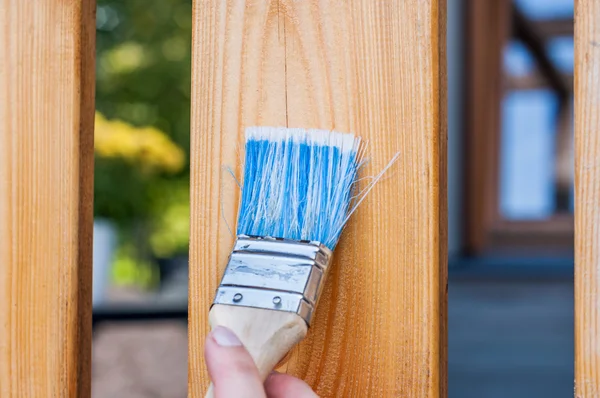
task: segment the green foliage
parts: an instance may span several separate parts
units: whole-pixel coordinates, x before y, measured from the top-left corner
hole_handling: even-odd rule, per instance
[[[97,117],[95,192],[95,216],[112,219],[120,228],[120,239],[114,271],[115,278],[121,282],[147,285],[153,281],[151,258],[155,256],[166,257],[187,251],[189,232],[189,155],[191,44],[191,0],[97,0],[97,70],[96,107],[102,116]],[[108,130],[113,131],[116,127],[133,130],[135,134],[145,134],[154,140],[150,151],[144,150],[141,157],[132,155],[126,151],[111,155],[110,145],[100,151],[98,126],[105,122],[113,123]],[[183,150],[179,167],[170,167],[178,162],[173,149],[168,147],[173,143]],[[157,132],[164,133],[169,140],[161,141],[156,138]],[[153,149],[168,148],[169,157]],[[140,234],[139,225],[144,225],[145,231]]]
[[[121,243],[116,251],[112,269],[112,280],[119,285],[137,285],[143,287],[151,287],[155,285],[158,277],[156,268],[148,260],[140,259],[138,250],[130,239],[121,239]]]
[[[147,186],[150,182],[145,178],[136,174],[129,163],[123,159],[107,159],[95,156],[95,193],[94,208],[95,216],[111,220],[121,227],[126,227],[136,219],[148,214],[151,208],[150,203],[152,199],[149,195]]]
[[[184,153],[165,134],[154,128],[138,128],[121,121],[109,121],[97,112],[95,123],[95,215],[113,220],[122,226],[150,217],[155,194],[160,196],[161,192],[152,189],[155,184],[160,182],[161,178],[180,171],[184,163]]]
[[[97,87],[96,108],[109,119],[120,119],[138,126],[153,126],[166,133],[189,154],[191,39],[191,0],[98,0],[97,19]],[[186,170],[182,173],[184,177],[190,173]]]
[[[155,256],[165,258],[175,253],[182,253],[187,252],[189,240],[189,223],[190,215],[189,196],[190,194],[188,181],[181,181],[175,184],[171,183],[159,183],[152,186],[156,193],[154,197],[158,199],[154,202],[155,208],[153,214],[152,223],[154,227],[150,236],[150,247]]]

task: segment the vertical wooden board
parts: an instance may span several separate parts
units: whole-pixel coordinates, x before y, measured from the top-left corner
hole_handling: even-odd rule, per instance
[[[466,158],[464,172],[467,180],[464,211],[466,215],[465,230],[466,249],[471,253],[482,253],[490,243],[490,233],[499,215],[499,148],[501,140],[501,121],[502,99],[504,94],[503,81],[503,51],[510,35],[511,2],[507,0],[492,1],[466,0],[467,20],[466,82],[467,103],[465,107],[466,139]]]
[[[575,207],[575,390],[576,398],[590,398],[600,396],[600,198],[600,26],[600,0],[578,0],[575,7]]]
[[[314,1],[272,0],[236,1],[198,0],[194,1],[192,127],[192,147],[189,352],[189,397],[202,397],[209,382],[202,357],[204,338],[208,330],[208,310],[233,241],[228,226],[234,223],[239,192],[221,165],[228,165],[239,174],[244,127],[256,125],[267,125],[330,129],[353,132],[369,141],[371,162],[364,174],[375,174],[399,151],[400,159],[354,215],[336,251],[336,261],[308,338],[294,351],[282,368],[308,381],[321,397],[440,397],[446,395],[446,147],[445,2],[433,0],[353,1],[332,0]]]
[[[92,216],[95,25],[95,2],[91,0],[0,0],[0,397],[86,397],[90,396]]]

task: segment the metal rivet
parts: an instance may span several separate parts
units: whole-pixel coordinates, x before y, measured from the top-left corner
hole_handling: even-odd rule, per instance
[[[238,302],[242,300],[243,296],[242,294],[238,293],[236,293],[233,298],[234,303],[235,302]]]
[[[278,305],[280,305],[282,300],[281,297],[277,296],[276,295],[273,299],[273,304]]]

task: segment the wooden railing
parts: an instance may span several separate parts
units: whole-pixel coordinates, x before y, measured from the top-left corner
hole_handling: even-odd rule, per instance
[[[364,202],[339,246],[337,260],[309,338],[285,361],[284,369],[305,379],[322,397],[443,397],[447,396],[446,162],[445,0],[327,0],[319,2],[299,0],[195,0],[193,18],[191,221],[189,322],[189,397],[202,397],[208,384],[202,353],[209,305],[232,242],[220,212],[230,219],[235,215],[236,190],[221,187],[222,164],[237,165],[241,131],[247,125],[285,125],[355,131],[371,142],[372,169],[377,169],[397,151],[403,153],[392,176]],[[0,397],[90,397],[92,196],[94,85],[94,0],[0,0]],[[598,115],[600,78],[600,0],[579,0],[576,12],[576,131],[577,141],[576,248],[577,273],[576,396],[594,398],[600,395],[598,291],[600,276],[600,119]]]

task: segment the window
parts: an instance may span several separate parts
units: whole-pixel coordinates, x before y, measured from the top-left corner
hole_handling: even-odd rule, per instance
[[[572,148],[573,0],[515,0],[513,4],[506,2],[482,2],[470,0],[468,10],[467,107],[466,212],[466,249],[475,254],[521,250],[551,252],[560,251],[571,252],[573,243],[573,153]]]

